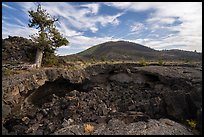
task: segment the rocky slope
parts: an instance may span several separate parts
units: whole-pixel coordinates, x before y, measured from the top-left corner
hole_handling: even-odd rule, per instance
[[[22,65],[22,66],[32,64],[35,62],[36,47],[37,45],[30,39],[25,38],[16,36],[9,36],[8,38],[2,39],[2,59],[3,69],[7,69],[20,68],[18,67]],[[51,51],[47,49],[45,49],[43,56],[42,66],[56,66],[63,65],[64,62],[54,55],[53,51]]]
[[[34,43],[29,39],[28,39],[21,37],[13,36],[15,37],[11,37],[4,39],[2,39],[2,64],[9,63],[13,62],[11,63],[30,62],[34,62],[34,60],[36,49],[34,47]]]
[[[15,75],[11,77],[3,77],[3,111],[3,132],[6,134],[88,134],[84,132],[83,125],[88,123],[94,126],[94,130],[90,134],[180,134],[194,134],[189,128],[183,125],[187,119],[193,119],[197,121],[196,129],[202,133],[202,69],[193,67],[178,67],[174,66],[170,67],[154,66],[139,67],[137,64],[104,64],[91,66],[81,70],[70,70],[55,68],[36,70],[26,74]]]

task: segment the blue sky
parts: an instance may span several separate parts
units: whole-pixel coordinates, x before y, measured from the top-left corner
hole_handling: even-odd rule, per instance
[[[167,49],[179,49],[192,51],[196,50],[200,52],[202,51],[202,3],[200,2],[146,2],[57,2],[41,2],[42,8],[46,9],[50,15],[59,17],[60,21],[56,25],[58,29],[71,43],[67,46],[60,47],[56,52],[57,55],[67,55],[77,53],[97,44],[99,44],[108,41],[112,41],[125,40],[141,44],[158,50]],[[29,19],[28,10],[36,9],[38,3],[30,2],[2,2],[2,37],[5,38],[9,35],[14,36],[20,36],[28,38],[31,35],[37,32],[37,30],[33,28],[29,28],[27,24]]]

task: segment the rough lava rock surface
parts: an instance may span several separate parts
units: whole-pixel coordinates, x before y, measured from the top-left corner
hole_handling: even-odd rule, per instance
[[[183,67],[171,66],[173,67],[152,66],[140,67],[136,64],[103,64],[91,66],[80,70],[69,70],[57,68],[47,68],[40,70],[36,70],[25,74],[15,75],[11,77],[3,77],[2,87],[3,91],[3,96],[2,109],[3,117],[2,121],[4,128],[1,130],[6,134],[84,134],[83,124],[90,123],[95,127],[91,134],[133,134],[137,135],[158,134],[178,135],[183,134],[193,134],[189,128],[179,123],[184,123],[188,119],[194,119],[198,121],[197,128],[202,134],[202,69],[194,67]]]
[[[96,127],[95,130],[91,133],[89,134],[94,135],[193,135],[191,131],[184,126],[171,120],[167,119],[161,119],[157,120],[153,119],[148,120],[148,122],[141,121],[134,123],[126,124],[122,121],[117,119],[111,119],[107,124],[105,123],[101,123],[94,126]],[[83,126],[81,125],[72,125],[61,129],[52,134],[55,135],[87,135],[83,130]]]

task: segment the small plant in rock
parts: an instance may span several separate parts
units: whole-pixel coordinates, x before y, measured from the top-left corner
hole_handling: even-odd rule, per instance
[[[158,62],[160,66],[165,65],[165,62],[163,60],[159,60]]]
[[[22,70],[19,70],[7,69],[8,68],[4,69],[3,67],[2,71],[2,75],[7,76],[14,75],[15,74],[19,74],[26,71]]]
[[[106,58],[105,57],[101,57],[101,61],[104,62],[106,61]]]
[[[186,63],[189,63],[191,61],[187,59],[184,59],[185,64]]]
[[[74,66],[69,66],[68,69],[71,70],[75,70],[77,68]]]
[[[195,128],[197,124],[196,120],[190,119],[191,120],[186,120],[189,126],[193,129],[195,129]]]
[[[90,124],[84,124],[84,132],[87,133],[92,133],[94,129],[94,128],[95,127]]]
[[[2,71],[2,75],[8,76],[12,74],[12,70],[6,68],[4,69],[3,67]]]
[[[82,64],[86,64],[86,61],[84,59],[80,58],[79,60]]]
[[[93,56],[91,59],[92,64],[93,63],[97,62],[96,61],[96,60]]]
[[[143,66],[147,66],[147,63],[143,57],[139,62],[140,65]]]

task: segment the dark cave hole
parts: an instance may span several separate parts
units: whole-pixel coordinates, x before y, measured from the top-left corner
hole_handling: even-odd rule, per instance
[[[159,76],[157,75],[145,72],[143,75],[145,76],[148,81],[153,82],[159,82],[160,80]]]
[[[63,97],[70,92],[74,90],[76,90],[82,92],[88,92],[86,91],[91,90],[91,87],[86,85],[89,85],[90,81],[86,79],[81,83],[72,83],[68,80],[66,79],[60,78],[52,82],[48,81],[43,85],[37,89],[33,91],[32,90],[32,95],[28,95],[31,96],[29,100],[30,100],[31,103],[37,106],[41,107],[41,105],[45,103],[50,102],[52,101],[53,95],[54,94],[59,97]]]

